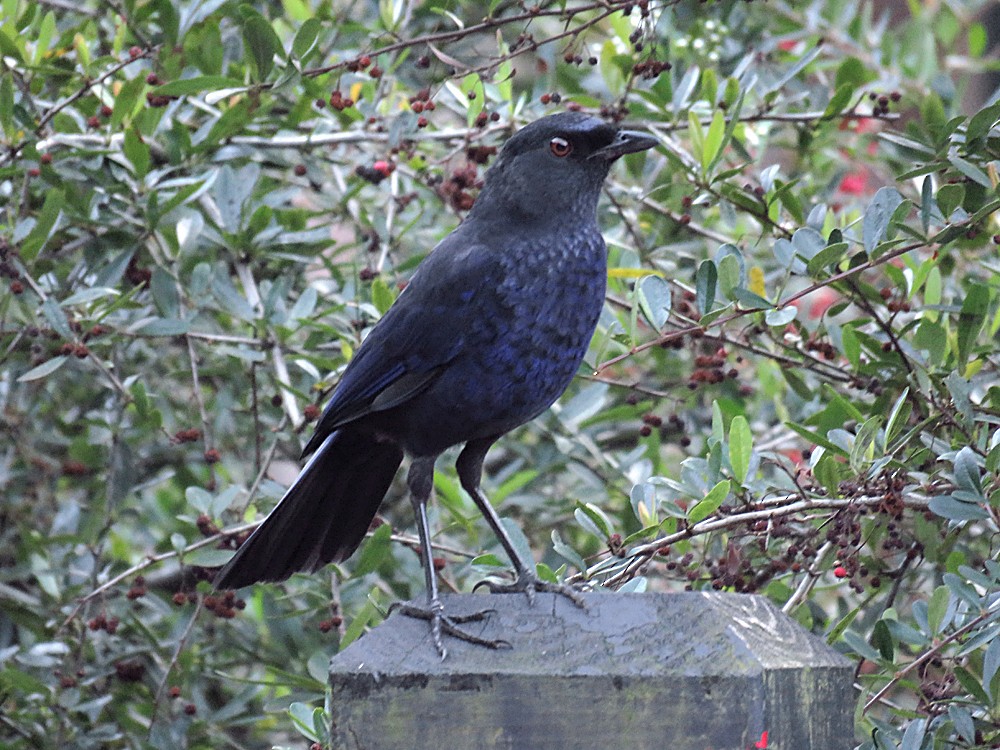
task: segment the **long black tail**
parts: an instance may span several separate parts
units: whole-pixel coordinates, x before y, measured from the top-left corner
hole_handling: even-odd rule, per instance
[[[330,562],[343,560],[350,556],[360,544],[402,461],[403,453],[396,445],[376,441],[373,437],[346,428],[331,434],[313,455],[275,508],[216,576],[214,583],[218,589],[233,589],[261,581],[281,581],[298,571],[313,571]]]

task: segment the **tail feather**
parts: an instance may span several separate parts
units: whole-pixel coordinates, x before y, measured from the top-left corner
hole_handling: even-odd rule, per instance
[[[345,560],[360,544],[404,457],[401,449],[390,443],[377,442],[373,437],[343,428],[329,436],[314,454],[272,512],[238,550],[234,556],[217,574],[214,583],[220,589],[237,588],[261,581],[281,581],[298,571],[313,571],[330,562]]]

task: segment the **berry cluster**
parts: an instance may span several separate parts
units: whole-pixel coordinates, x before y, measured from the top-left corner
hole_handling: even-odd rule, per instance
[[[582,55],[575,53],[572,50],[568,50],[564,53],[563,58],[564,62],[568,64],[582,65],[585,61]],[[591,55],[586,58],[587,65],[596,66],[599,62],[596,56]]]
[[[220,592],[219,596],[211,595],[205,596],[203,600],[204,607],[218,617],[224,619],[231,619],[235,617],[238,610],[243,610],[246,606],[245,600],[236,597],[235,592],[231,591]]]
[[[482,187],[482,183],[475,163],[469,163],[462,167],[458,168],[446,179],[438,181],[434,186],[440,197],[444,200],[456,211],[469,211],[476,198],[468,191]]]
[[[650,59],[637,63],[633,67],[633,74],[640,77],[645,80],[652,80],[658,78],[663,72],[671,70],[672,65],[668,62],[650,58]]]
[[[95,631],[103,630],[110,634],[115,634],[119,626],[120,622],[119,617],[112,617],[108,618],[105,614],[101,613],[87,622],[87,626],[91,631]]]
[[[5,238],[0,238],[0,276],[11,279],[9,286],[11,293],[16,295],[23,294],[25,287],[18,271],[13,261],[17,256],[17,250],[11,246]]]
[[[497,151],[497,147],[493,146],[469,146],[466,151],[466,157],[471,162],[480,165],[485,165],[492,156],[496,155]]]
[[[869,92],[868,97],[870,101],[874,102],[872,115],[877,117],[889,113],[889,107],[890,103],[898,103],[901,98],[901,94],[897,91],[893,91],[889,94],[880,94],[876,92]]]
[[[349,97],[344,97],[341,91],[338,89],[332,92],[329,99],[329,103],[332,108],[337,111],[341,111],[353,107],[355,103],[353,99]]]
[[[126,594],[127,599],[133,601],[142,597],[148,593],[144,577],[141,575],[137,575]]]
[[[385,160],[377,160],[371,165],[358,165],[354,170],[356,175],[373,184],[378,184],[384,179],[388,177],[395,171],[396,167],[393,162]]]
[[[196,442],[201,439],[201,431],[197,428],[186,428],[177,431],[170,440],[174,443],[177,444]]]
[[[332,617],[323,620],[318,623],[318,629],[323,633],[327,633],[341,625],[343,621],[342,617],[338,615],[333,615]]]
[[[727,378],[734,379],[739,375],[735,366],[725,369],[728,352],[724,347],[718,347],[713,353],[697,355],[694,362],[695,368],[689,377],[688,384],[689,389],[694,390],[701,384],[718,384],[724,382]]]
[[[879,292],[881,298],[886,301],[887,309],[891,312],[895,313],[900,312],[910,312],[911,308],[910,302],[903,297],[895,297],[893,291],[890,287],[882,287]]]
[[[824,359],[832,361],[838,356],[835,348],[829,341],[822,339],[818,333],[814,333],[809,338],[805,340],[804,345],[807,351],[814,351],[821,355]]]

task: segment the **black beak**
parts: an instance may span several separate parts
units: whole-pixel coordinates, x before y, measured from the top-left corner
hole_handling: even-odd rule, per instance
[[[626,130],[619,130],[613,142],[593,152],[590,158],[598,158],[612,161],[626,154],[633,153],[649,149],[659,144],[658,139],[648,133]]]

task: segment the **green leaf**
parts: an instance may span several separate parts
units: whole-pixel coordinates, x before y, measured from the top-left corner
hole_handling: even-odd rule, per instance
[[[873,72],[869,70],[861,60],[855,57],[847,57],[840,65],[836,73],[834,85],[838,91],[841,87],[850,86],[854,89],[864,85],[877,77]]]
[[[12,80],[13,76],[6,75],[0,77],[0,125],[2,125],[4,134],[9,138],[13,136],[17,130],[13,116],[14,112],[14,93]],[[2,30],[0,30],[0,42],[6,38]],[[0,52],[4,51],[0,48]]]
[[[959,488],[973,493],[983,498],[981,475],[975,453],[970,447],[965,446],[956,453],[954,460],[954,476],[956,484]]]
[[[961,501],[950,495],[940,495],[931,498],[928,504],[929,510],[935,514],[952,521],[984,520],[990,517],[989,513],[979,504]]]
[[[826,636],[826,641],[828,645],[833,645],[839,640],[841,636],[853,622],[861,611],[860,605],[849,612],[839,620]]]
[[[974,283],[968,289],[959,314],[957,336],[959,372],[963,369],[968,360],[969,354],[981,330],[988,312],[990,301],[990,290],[985,284]]]
[[[941,213],[945,220],[949,220],[957,207],[961,205],[965,197],[965,186],[962,184],[944,184],[937,190],[936,201],[937,205]]]
[[[236,89],[246,89],[245,84],[239,80],[223,76],[199,76],[191,78],[181,79],[169,82],[154,88],[151,93],[158,96],[180,96],[200,93],[206,91],[212,91]]]
[[[478,116],[484,110],[486,95],[484,85],[479,75],[475,73],[471,73],[463,78],[461,85],[462,91],[466,95],[467,107],[466,111],[467,123],[469,127],[473,126]]]
[[[874,448],[879,429],[882,423],[882,419],[878,414],[864,421],[857,430],[851,449],[849,462],[853,470],[857,473],[861,473],[862,469],[871,463],[874,457]]]
[[[921,104],[920,110],[921,114],[921,120],[933,137],[938,138],[942,136],[947,119],[942,101],[939,95],[935,91],[930,91],[924,98]]]
[[[137,128],[133,127],[127,129],[124,134],[123,147],[123,152],[133,166],[137,178],[142,179],[146,176],[151,162],[150,150],[148,145],[144,141]]]
[[[908,400],[909,390],[907,386],[896,401],[891,410],[885,426],[885,438],[886,448],[888,449],[896,435],[905,427],[910,415],[912,409]]]
[[[838,84],[835,92],[824,111],[823,115],[823,119],[829,119],[841,113],[850,103],[857,87],[851,83]]]
[[[847,242],[837,242],[828,245],[814,255],[808,260],[807,269],[810,275],[816,276],[839,263],[847,253],[849,246]]]
[[[323,742],[325,738],[323,736],[316,733],[314,719],[314,709],[310,706],[301,702],[292,702],[288,708],[288,713],[292,721],[294,727],[308,740],[315,743]]]
[[[636,285],[636,296],[637,302],[644,316],[656,331],[661,331],[669,318],[671,307],[671,292],[669,284],[662,278],[656,275],[647,275],[640,279]]]
[[[32,63],[37,66],[44,58],[49,49],[52,39],[56,32],[56,22],[54,12],[50,10],[43,18],[36,36],[34,53]]]
[[[387,523],[377,527],[364,544],[354,566],[353,575],[359,577],[377,570],[381,564],[390,558],[391,553],[390,549],[391,545],[392,525]]]
[[[730,299],[734,289],[740,286],[742,281],[741,277],[742,265],[738,256],[731,254],[726,254],[719,259],[717,264],[718,276],[718,287],[724,297]]]
[[[586,530],[603,541],[608,539],[613,532],[613,528],[611,522],[603,511],[595,505],[591,503],[578,503],[574,511],[574,515],[578,523]]]
[[[180,310],[180,300],[176,280],[162,267],[157,266],[153,269],[150,281],[150,289],[153,299],[158,311],[163,318],[177,318]]]
[[[878,190],[864,214],[862,232],[865,251],[870,254],[874,249],[885,237],[894,212],[903,201],[903,197],[895,188],[883,187]]]
[[[689,136],[692,155],[699,163],[704,163],[703,157],[705,150],[705,135],[699,119],[693,111],[688,111]]]
[[[551,533],[551,539],[554,551],[580,572],[586,574],[587,568],[587,564],[575,549],[563,541],[561,536],[557,530],[553,529]]]
[[[738,414],[731,422],[729,437],[729,456],[734,478],[740,485],[744,485],[746,480],[751,458],[753,445],[753,437],[746,418]]]
[[[991,685],[995,676],[1000,668],[1000,639],[995,632],[994,637],[990,642],[983,657],[983,675],[982,684],[987,693],[992,696]]]
[[[143,77],[137,76],[123,84],[115,98],[112,114],[110,120],[110,126],[113,130],[118,129],[125,123],[131,120],[141,109],[141,95],[147,85]]]
[[[17,382],[29,382],[43,378],[60,368],[67,360],[68,356],[58,356],[50,359],[35,367],[18,377]]]
[[[715,263],[708,259],[704,259],[699,266],[696,275],[696,302],[699,312],[702,316],[710,312],[714,304],[718,274]]]
[[[185,565],[205,567],[209,568],[220,567],[228,563],[235,553],[233,550],[226,550],[211,548],[200,548],[183,555],[183,561]]]
[[[945,616],[952,599],[952,595],[950,589],[944,585],[936,587],[928,603],[927,617],[931,636],[936,637],[941,631],[943,625],[946,625],[945,620]]]
[[[384,315],[392,305],[395,299],[393,294],[388,285],[381,277],[376,277],[372,282],[371,291],[372,301],[379,313]]]
[[[172,336],[181,335],[187,333],[190,327],[190,322],[186,320],[163,318],[156,318],[141,325],[132,332],[138,335],[151,337]]]
[[[892,662],[895,656],[896,642],[885,620],[880,619],[874,624],[871,640],[872,645],[877,648],[881,657],[888,662]]]
[[[7,33],[4,29],[0,29],[0,54],[12,58],[18,63],[23,66],[25,62],[21,49]],[[2,81],[10,81],[11,76],[3,76]],[[12,109],[7,111],[11,113]]]
[[[306,62],[316,48],[316,44],[322,25],[318,18],[313,17],[307,19],[299,29],[294,38],[292,44],[292,55],[299,60],[300,64]]]
[[[721,157],[724,149],[725,143],[726,120],[721,110],[716,110],[711,123],[705,136],[701,160],[703,171],[706,176]]]
[[[993,189],[992,183],[988,175],[984,171],[974,164],[965,159],[953,154],[948,157],[949,162],[961,173],[966,177],[989,190]]]
[[[704,498],[693,506],[688,514],[688,520],[693,525],[706,518],[716,511],[721,505],[728,495],[731,489],[731,485],[730,480],[724,479],[716,484],[705,496]]]
[[[765,321],[768,326],[777,327],[785,326],[796,318],[799,309],[791,304],[785,307],[768,310],[765,314]]]
[[[255,80],[262,81],[267,78],[274,66],[274,56],[283,54],[283,48],[280,40],[270,23],[262,16],[255,14],[245,20],[243,27],[243,37],[251,53],[250,58],[256,73]]]
[[[966,130],[966,142],[975,141],[987,135],[1000,121],[1000,100],[976,113],[969,121]]]
[[[51,236],[62,209],[65,204],[65,195],[62,189],[54,188],[46,192],[45,199],[34,226],[22,243],[20,250],[21,257],[29,263],[35,259],[41,249]]]

